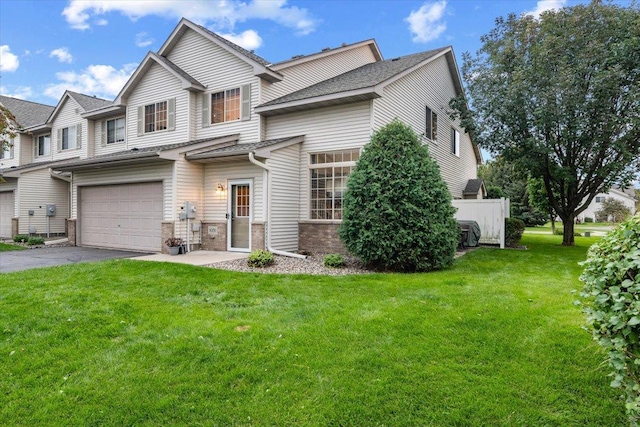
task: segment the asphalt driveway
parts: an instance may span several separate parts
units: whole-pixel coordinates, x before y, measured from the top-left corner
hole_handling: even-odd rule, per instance
[[[16,251],[0,252],[0,273],[24,270],[36,268],[95,261],[99,261],[113,259],[139,257],[145,253],[82,247],[46,247],[41,248]]]

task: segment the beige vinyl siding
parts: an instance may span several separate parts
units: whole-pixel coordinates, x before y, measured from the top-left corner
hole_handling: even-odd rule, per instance
[[[300,173],[299,177],[300,187],[300,220],[307,220],[309,216],[309,153],[313,153],[363,147],[370,139],[370,101],[356,103],[270,117],[267,120],[267,127],[268,139],[299,135],[305,135],[305,142],[301,145],[300,156]]]
[[[17,166],[25,163],[21,163],[21,154],[24,149],[22,146],[25,140],[30,140],[30,137],[22,134],[18,134],[15,138],[12,139],[13,147],[10,151],[5,152],[5,154],[9,153],[11,155],[9,157],[0,159],[0,171],[3,171],[10,167]]]
[[[174,75],[156,63],[153,64],[134,89],[127,102],[126,125],[126,149],[147,147],[184,142],[188,141],[188,92],[181,87],[181,81]],[[138,137],[138,111],[140,106],[144,116],[144,106],[170,100],[175,98],[175,130],[162,130],[154,132],[144,133]],[[166,106],[169,108],[169,101]]]
[[[175,195],[176,193],[174,211],[179,213],[187,200],[196,207],[196,218],[191,220],[190,223],[201,223],[204,212],[203,183],[204,185],[204,165],[197,163],[191,163],[185,160],[182,154],[179,159],[175,163],[175,174],[176,178]],[[180,221],[178,215],[175,216],[175,236],[187,239],[187,229],[185,220]],[[190,243],[201,243],[201,232],[189,232],[189,237]]]
[[[24,165],[30,163],[34,161],[34,147],[33,145],[37,139],[37,135],[30,135],[20,134],[16,139],[16,144],[19,140],[20,150],[19,155],[15,157],[17,157],[20,165]]]
[[[69,218],[69,184],[64,181],[50,177],[49,168],[43,167],[35,170],[22,172],[18,180],[19,204],[19,234],[29,234],[29,221],[31,226],[36,228],[36,233],[43,234],[47,232],[46,204],[56,204],[56,217],[51,217],[49,233],[65,233],[66,218]],[[28,211],[33,209],[35,214],[29,218]]]
[[[51,160],[60,160],[79,157],[80,158],[87,158],[88,132],[87,120],[82,118],[80,115],[83,111],[79,104],[69,96],[67,96],[53,122],[51,132],[51,157],[45,156],[36,158],[35,162]],[[58,151],[58,147],[62,145],[59,139],[59,130],[66,128],[77,127],[79,124],[81,127],[81,133],[80,135],[81,147]]]
[[[237,161],[206,164],[204,168],[204,221],[226,221],[227,206],[229,191],[228,180],[245,179],[252,180],[253,184],[252,219],[255,223],[264,221],[264,216],[263,211],[264,207],[263,170],[257,166],[252,164],[248,161]],[[226,191],[222,194],[217,194],[216,189],[218,183],[222,183]]]
[[[278,70],[284,77],[281,82],[271,83],[264,81],[262,87],[262,96],[261,103],[263,103],[339,75],[369,63],[375,62],[375,58],[370,47],[368,45],[318,58],[314,60]]]
[[[259,141],[259,125],[258,116],[252,112],[250,120],[223,123],[202,127],[202,97],[221,91],[240,87],[251,84],[251,111],[259,102],[259,83],[260,79],[254,76],[253,67],[189,28],[178,41],[168,56],[170,60],[207,88],[206,94],[197,94],[195,104],[197,109],[191,110],[192,117],[192,122],[195,127],[195,139],[209,138],[231,134],[240,133],[239,143],[250,143]]]
[[[445,57],[441,57],[385,87],[383,97],[374,100],[374,129],[377,130],[397,117],[403,122],[411,126],[418,135],[425,133],[425,106],[430,107],[438,116],[438,125],[437,144],[423,137],[422,141],[426,143],[432,156],[436,159],[440,167],[441,174],[448,186],[453,198],[460,198],[468,180],[477,178],[475,154],[468,134],[465,134],[458,121],[452,122],[447,113],[449,100],[455,96],[455,90]],[[460,157],[451,152],[451,128],[452,124],[460,133]]]
[[[267,164],[271,169],[270,181],[271,207],[271,222],[268,226],[271,234],[271,246],[276,249],[287,251],[296,251],[298,247],[298,221],[300,209],[300,186],[298,181],[300,174],[300,143],[272,152],[271,158],[267,160]]]
[[[164,195],[164,220],[170,220],[174,218],[173,171],[173,162],[166,162],[157,164],[114,167],[97,169],[88,171],[78,171],[73,173],[73,190],[71,207],[72,209],[72,218],[77,218],[78,211],[77,206],[77,187],[88,186],[115,184],[125,184],[129,183],[163,181]]]

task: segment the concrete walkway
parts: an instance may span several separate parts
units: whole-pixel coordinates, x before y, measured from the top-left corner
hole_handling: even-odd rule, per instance
[[[214,264],[220,262],[248,258],[249,253],[237,252],[209,251],[198,250],[179,255],[157,254],[146,255],[130,258],[134,260],[149,261],[168,262],[194,265],[199,266]]]

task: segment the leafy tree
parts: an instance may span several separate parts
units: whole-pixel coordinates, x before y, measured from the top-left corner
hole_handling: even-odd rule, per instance
[[[625,8],[595,0],[588,4],[543,13],[540,17],[510,15],[506,18],[497,18],[495,29],[481,38],[483,45],[475,57],[465,53],[463,63],[463,73],[471,100],[471,109],[466,109],[463,96],[450,101],[455,113],[460,115],[466,129],[474,133],[479,144],[490,152],[501,155],[535,177],[542,179],[551,206],[564,223],[563,245],[574,245],[574,219],[588,207],[596,194],[607,191],[614,184],[626,187],[640,166],[640,10],[635,2]]]
[[[547,220],[545,212],[538,210],[535,206],[531,204],[528,192],[527,175],[526,171],[519,170],[513,163],[506,160],[500,155],[494,159],[485,163],[479,167],[478,176],[484,180],[487,191],[487,198],[497,198],[504,197],[510,199],[511,217],[520,219],[528,226],[543,225]]]
[[[18,129],[18,125],[16,121],[15,117],[7,108],[0,104],[0,150],[3,151],[10,147],[11,139],[15,137],[17,133]]]
[[[527,186],[528,186],[529,201],[538,211],[545,212],[551,224],[551,231],[555,236],[556,228],[555,222],[556,214],[550,203],[545,189],[543,180],[539,178],[533,178],[529,177]]]
[[[426,271],[448,267],[453,261],[460,234],[454,215],[455,211],[451,203],[451,196],[441,176],[436,161],[431,158],[425,145],[421,144],[415,132],[408,126],[396,119],[372,135],[370,143],[366,145],[349,179],[343,203],[343,218],[339,230],[339,234],[348,251],[370,266],[379,269],[399,271]]]
[[[611,197],[607,197],[602,203],[601,208],[595,212],[598,221],[608,221],[610,217],[612,222],[616,223],[621,222],[631,215],[630,209],[621,201]]]

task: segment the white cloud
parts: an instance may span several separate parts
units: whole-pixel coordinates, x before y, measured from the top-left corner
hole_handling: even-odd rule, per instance
[[[31,87],[21,86],[16,87],[10,90],[6,87],[0,85],[0,94],[5,96],[10,97],[21,99],[31,99],[33,95],[33,91]]]
[[[146,47],[152,44],[155,40],[148,35],[149,34],[145,32],[141,32],[137,34],[136,33],[136,38],[135,42],[136,46],[141,47]]]
[[[56,73],[56,78],[62,82],[48,85],[44,91],[45,95],[54,99],[59,100],[66,90],[70,90],[89,95],[95,95],[102,98],[111,99],[115,97],[120,91],[136,68],[138,64],[125,64],[122,68],[117,69],[109,65],[91,65],[80,72],[70,71]]]
[[[287,0],[252,0],[248,2],[236,0],[190,0],[138,1],[90,0],[71,0],[62,13],[69,24],[74,29],[85,30],[91,28],[89,21],[93,17],[112,12],[118,12],[134,20],[148,15],[152,15],[178,19],[184,17],[200,24],[207,25],[212,25],[217,29],[230,31],[234,29],[236,23],[254,19],[262,19],[271,20],[286,27],[294,29],[298,35],[305,35],[314,31],[318,23],[309,13],[307,9],[287,5]],[[98,23],[105,20],[101,19]]]
[[[66,47],[62,47],[64,48],[59,48],[55,49],[50,52],[49,57],[57,57],[59,62],[64,63],[72,63],[73,59],[73,56],[71,55]]]
[[[10,52],[10,47],[7,45],[2,45],[0,48],[0,71],[13,72],[17,70],[19,66],[19,61],[18,56]]]
[[[221,34],[219,35],[242,47],[248,50],[254,50],[258,48],[262,45],[262,38],[253,30],[248,30],[238,35],[234,34]]]
[[[566,5],[567,1],[565,0],[539,0],[534,10],[526,12],[525,15],[530,15],[536,18],[538,18],[543,12],[551,10],[557,10],[562,8]]]
[[[413,36],[412,41],[418,43],[426,43],[436,39],[447,29],[446,24],[442,19],[444,15],[447,4],[447,0],[441,0],[436,2],[429,2],[425,3],[416,11],[412,11],[405,21],[409,23],[409,28]]]

